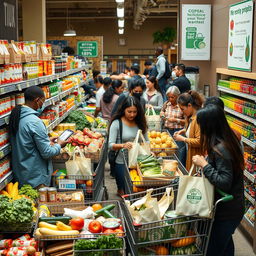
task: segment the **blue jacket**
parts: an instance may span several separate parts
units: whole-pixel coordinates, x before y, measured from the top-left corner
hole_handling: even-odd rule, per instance
[[[59,154],[61,149],[60,145],[58,144],[51,146],[46,127],[45,126],[41,119],[37,116],[38,114],[36,111],[29,107],[23,106],[21,109],[19,129],[15,137],[11,136],[12,156],[12,168],[14,175],[15,180],[17,180],[21,186],[24,184],[29,184],[33,187],[43,184],[49,187],[51,179],[51,176],[53,169],[51,161],[51,157]]]

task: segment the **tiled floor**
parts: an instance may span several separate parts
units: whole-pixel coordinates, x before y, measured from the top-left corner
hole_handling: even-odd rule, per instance
[[[234,240],[236,252],[235,250],[235,256],[252,256],[256,255],[256,254],[253,253],[251,244],[249,243],[241,233],[238,229],[234,235]],[[116,194],[117,189],[116,188],[115,180],[110,178],[108,168],[106,168],[105,179],[105,184],[107,188],[109,197],[109,199],[116,200],[116,199],[120,199]]]

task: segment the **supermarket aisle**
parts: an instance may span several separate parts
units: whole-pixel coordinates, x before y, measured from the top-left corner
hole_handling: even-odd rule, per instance
[[[236,248],[235,256],[252,256],[256,255],[253,252],[251,244],[248,242],[240,232],[241,231],[237,231],[234,236],[234,240]],[[109,199],[113,199],[115,200],[120,199],[116,194],[116,189],[115,180],[110,178],[109,171],[109,165],[106,166],[105,178],[106,186],[108,190],[109,198]]]

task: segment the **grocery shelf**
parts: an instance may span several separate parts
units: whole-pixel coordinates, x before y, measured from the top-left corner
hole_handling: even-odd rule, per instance
[[[11,152],[11,147],[10,143],[7,143],[7,144],[0,148],[0,159],[1,159],[7,155]]]
[[[75,110],[76,108],[75,104],[74,106],[69,109],[64,115],[59,118],[58,118],[48,126],[47,125],[48,132],[52,131],[55,127],[65,119],[67,118],[71,111]]]
[[[245,219],[247,223],[253,227],[254,227],[254,224],[245,216],[247,215],[244,215],[244,219]]]
[[[255,199],[253,198],[245,191],[244,194],[247,199],[254,205],[255,205]]]
[[[11,172],[7,173],[6,175],[0,179],[0,192],[3,188],[4,190],[4,188],[13,178],[13,173]]]
[[[244,170],[244,176],[248,178],[251,182],[255,183],[256,181],[256,176],[255,176],[246,170]]]
[[[62,72],[57,74],[46,76],[41,77],[33,79],[29,79],[29,80],[12,83],[7,84],[0,87],[0,95],[16,91],[20,91],[27,88],[32,86],[41,84],[70,75],[81,71],[85,69],[85,67],[80,67],[82,68],[78,68]]]
[[[253,142],[246,138],[242,136],[242,142],[243,142],[254,149],[256,149],[256,142]]]
[[[236,116],[237,117],[238,117],[251,123],[255,125],[256,125],[256,118],[253,118],[246,115],[242,114],[227,107],[224,107],[224,110],[229,113]]]
[[[11,112],[8,113],[0,117],[0,126],[7,124],[9,124],[9,120]]]
[[[224,68],[216,68],[216,73],[224,75],[239,77],[244,78],[256,80],[256,73],[254,72],[247,72],[235,70]]]
[[[46,100],[45,100],[44,104],[46,108],[47,107],[51,105],[53,105],[58,101],[65,97],[75,90],[82,86],[83,84],[84,86],[84,82],[80,83],[80,84],[73,87],[67,90],[62,92],[57,95]]]
[[[242,97],[246,99],[248,99],[252,100],[256,102],[256,96],[249,94],[244,93],[234,90],[221,86],[218,86],[218,90],[224,92],[234,95]]]

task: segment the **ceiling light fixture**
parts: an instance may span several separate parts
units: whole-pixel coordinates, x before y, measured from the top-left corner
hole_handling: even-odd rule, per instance
[[[124,3],[124,0],[116,0],[116,3]]]
[[[76,31],[72,29],[70,25],[70,21],[68,15],[68,7],[67,9],[67,15],[66,22],[67,28],[64,32],[63,35],[66,36],[76,36]]]
[[[124,34],[124,29],[123,28],[119,28],[118,33],[120,34]]]
[[[123,6],[121,7],[117,7],[117,17],[119,18],[123,18],[124,16],[124,7]]]
[[[124,19],[118,19],[118,27],[120,28],[124,28]]]

